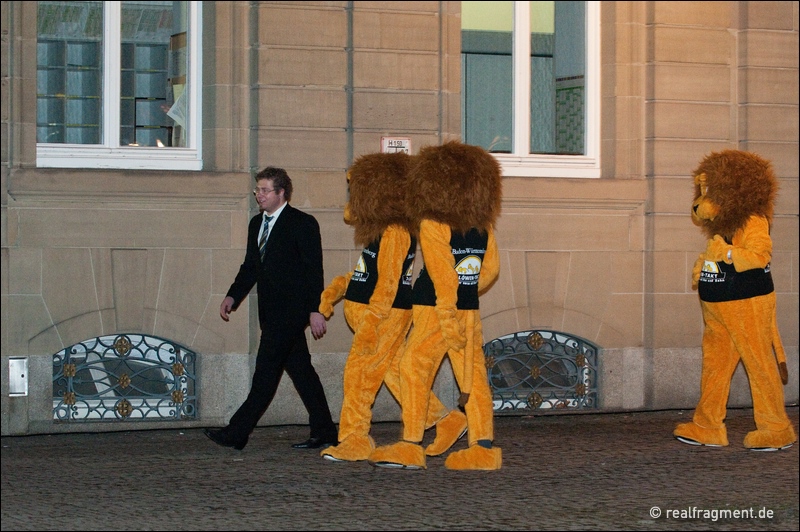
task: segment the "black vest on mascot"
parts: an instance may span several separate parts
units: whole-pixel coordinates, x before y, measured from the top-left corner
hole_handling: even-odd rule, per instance
[[[701,300],[707,302],[720,302],[747,299],[768,294],[774,292],[774,286],[770,270],[770,263],[764,268],[752,269],[737,273],[732,263],[728,264],[722,261],[718,262],[705,261],[698,284],[698,293]]]
[[[488,242],[488,233],[481,232],[476,228],[472,228],[464,235],[453,233],[450,240],[451,248],[455,261],[455,269],[458,275],[457,310],[479,310],[478,289],[478,283],[481,267]],[[427,270],[423,265],[413,291],[413,305],[435,306],[436,302],[435,288]]]
[[[346,300],[360,303],[368,304],[377,284],[378,276],[378,255],[380,251],[380,237],[363,249],[357,265],[349,282],[345,295]],[[412,285],[413,265],[416,252],[416,240],[413,236],[404,260],[402,273],[398,285],[397,293],[391,308],[412,309]]]

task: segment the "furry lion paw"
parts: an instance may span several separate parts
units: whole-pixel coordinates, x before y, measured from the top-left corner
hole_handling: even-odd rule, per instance
[[[455,309],[451,309],[436,307],[435,309],[439,322],[442,335],[450,350],[457,351],[462,350],[466,345],[466,340],[465,327],[455,318]]]
[[[368,461],[374,467],[408,469],[426,469],[426,457],[423,449],[421,445],[405,441],[401,441],[394,444],[384,446],[376,448],[369,456]]]
[[[459,351],[463,349],[466,345],[466,336],[462,326],[455,318],[451,318],[441,322],[441,328],[442,334],[450,350]]]
[[[722,262],[720,261],[728,262],[727,257],[728,251],[732,249],[732,246],[726,242],[720,235],[715,235],[713,239],[711,239],[707,242],[707,246],[705,254],[707,260],[715,262]]]
[[[495,447],[489,448],[485,448],[478,445],[473,445],[466,449],[451,453],[445,460],[445,468],[452,470],[499,470],[502,466],[502,453],[500,448]]]
[[[692,272],[692,282],[691,286],[693,290],[697,290],[703,266],[705,262],[705,255],[701,254],[694,264]]]
[[[347,276],[337,276],[321,294],[320,303],[318,310],[326,319],[331,317],[334,305],[344,296],[348,282]]]
[[[326,319],[331,317],[333,313],[333,305],[328,301],[322,300],[319,306],[318,310]]]
[[[467,430],[467,422],[465,414],[458,410],[452,410],[443,418],[436,423],[436,435],[434,441],[426,447],[425,452],[426,456],[437,456],[442,454],[452,447],[452,445],[466,434]]]

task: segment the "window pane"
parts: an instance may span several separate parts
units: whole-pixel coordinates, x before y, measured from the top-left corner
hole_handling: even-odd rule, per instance
[[[187,83],[187,2],[148,1],[144,2],[122,2],[121,36],[122,40],[120,53],[121,75],[120,142],[121,146],[186,146],[185,126],[188,112],[186,98],[181,98]]]
[[[585,154],[586,58],[585,45],[586,40],[585,1],[560,1],[555,3],[555,39],[553,69],[555,92],[555,126],[554,130],[555,144],[554,153],[580,155]],[[550,153],[545,146],[538,147],[534,144],[532,135],[531,153]]]
[[[53,2],[41,1],[38,5],[37,56],[37,142],[60,143],[97,144],[101,142],[102,106],[102,2]]]
[[[554,2],[550,1],[544,2],[530,2],[531,11],[530,16],[531,31],[530,40],[531,61],[530,66],[530,111],[531,115],[530,126],[530,153],[555,153],[556,93],[555,87],[554,56],[555,33],[554,28]]]
[[[512,145],[512,103],[513,73],[512,68],[513,2],[508,1],[494,2],[467,2],[462,2],[462,134],[465,143],[481,146],[492,152],[510,153]]]

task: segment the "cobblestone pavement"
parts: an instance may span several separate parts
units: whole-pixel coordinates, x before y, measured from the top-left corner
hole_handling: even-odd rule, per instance
[[[690,419],[692,411],[665,411],[641,413],[534,415],[496,418],[496,444],[503,449],[503,468],[498,471],[446,471],[443,457],[429,458],[427,470],[413,471],[375,468],[366,463],[335,463],[322,459],[315,450],[291,450],[290,445],[308,437],[307,426],[258,427],[243,452],[217,447],[197,429],[2,437],[2,530],[576,530],[798,530],[798,445],[779,452],[751,452],[742,447],[743,436],[754,427],[751,409],[729,410],[729,448],[692,447],[675,441],[670,434],[676,423]],[[378,444],[392,443],[400,433],[401,423],[374,424],[372,433]],[[787,408],[796,429],[798,425],[798,406]],[[454,446],[454,451],[466,446],[464,439]]]

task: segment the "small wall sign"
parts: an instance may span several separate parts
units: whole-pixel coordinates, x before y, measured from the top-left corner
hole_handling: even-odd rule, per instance
[[[404,152],[411,155],[411,145],[410,138],[396,137],[381,137],[381,153],[387,153]]]

